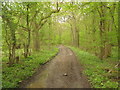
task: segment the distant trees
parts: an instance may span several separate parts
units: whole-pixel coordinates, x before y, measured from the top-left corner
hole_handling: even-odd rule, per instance
[[[72,34],[71,40],[72,40],[74,46],[79,47],[83,49],[92,53],[93,53],[98,56],[102,59],[107,58],[110,56],[111,56],[112,48],[113,47],[117,48],[116,45],[118,44],[117,41],[117,28],[118,30],[117,21],[117,3],[113,2],[109,3],[110,2],[98,2],[94,3],[90,2],[86,3],[77,2],[74,2],[70,3],[65,3],[65,10],[67,11],[66,14],[66,18],[69,14],[68,20],[69,18],[68,23],[69,23],[71,27],[70,30]]]
[[[100,22],[99,20],[100,28],[99,26],[100,30],[100,34],[101,42],[100,53],[100,57],[101,59],[106,58],[110,56],[111,56],[111,51],[112,45],[115,43],[112,43],[110,39],[111,39],[111,36],[108,36],[108,33],[110,33],[114,31],[116,32],[116,28],[117,29],[115,24],[117,23],[114,22],[115,16],[114,18],[115,7],[116,9],[116,4],[114,3],[110,4],[106,3],[102,3],[101,1],[100,6],[100,8],[98,8],[99,15],[100,17]],[[117,36],[117,33],[116,34]]]
[[[69,12],[68,16],[69,14],[68,20],[67,20],[70,25],[71,29],[72,37],[72,44],[77,47],[81,46],[80,45],[79,38],[80,33],[79,35],[80,28],[78,27],[79,25],[79,18],[80,20],[79,15],[80,14],[79,9],[77,3],[76,4],[73,2],[71,3],[67,3],[66,7],[66,11],[67,9]]]
[[[89,39],[88,43],[89,42],[91,41],[92,42],[88,44],[91,44],[96,43],[96,45],[92,46],[91,48],[95,48],[98,49],[99,46],[99,52],[101,53],[97,54],[102,59],[106,58],[110,56],[111,56],[112,47],[115,45],[117,45],[117,23],[116,25],[117,21],[117,8],[116,10],[117,5],[114,1],[114,3],[103,2],[99,2],[97,3],[85,3],[81,4],[81,7],[83,7],[81,10],[83,14],[84,15],[82,20],[80,21],[83,22],[84,22],[85,28],[87,28],[87,29],[89,33],[88,35]],[[89,22],[90,25],[86,25],[87,23],[85,22]],[[91,18],[93,15],[94,17],[91,20]],[[87,19],[86,21],[86,17],[90,17]],[[91,39],[93,39],[93,41],[90,40]],[[98,44],[97,48],[96,46],[97,44]],[[86,47],[87,48],[89,48],[89,47],[90,46]],[[94,38],[91,37],[95,36],[94,37]],[[93,31],[94,33],[91,32]],[[84,21],[82,21],[83,19]],[[95,38],[96,36],[96,40]],[[96,52],[95,53],[96,55]]]
[[[75,13],[72,12],[71,16],[72,16],[70,23],[71,21],[73,22],[69,24],[71,25],[71,28],[72,32],[71,32],[73,35],[73,45],[77,47],[79,47],[79,31],[77,19],[78,19],[75,14]]]

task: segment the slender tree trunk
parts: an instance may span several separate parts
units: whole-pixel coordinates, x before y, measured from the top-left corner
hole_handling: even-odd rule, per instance
[[[74,36],[75,40],[74,41],[76,47],[79,47],[79,30],[77,26],[76,18],[75,17],[73,12],[73,19],[74,31]]]
[[[26,23],[27,27],[28,35],[27,42],[24,47],[25,49],[25,55],[23,56],[28,57],[30,53],[29,52],[30,43],[31,39],[30,41],[31,37],[31,32],[29,28],[29,3],[27,6],[27,14],[26,21],[27,25]]]
[[[16,54],[15,56],[16,52],[15,54],[16,48],[16,41],[15,28],[13,27],[13,23],[8,20],[8,24],[10,28],[11,40],[10,48],[9,53],[9,66],[10,66],[15,63],[15,58]]]
[[[51,37],[50,31],[51,27],[51,23],[49,19],[49,33],[48,31],[49,35],[49,44],[48,45],[50,46],[48,46],[50,50],[51,44],[51,39],[50,35]]]
[[[109,38],[108,39],[106,34],[105,36],[106,37],[105,40],[106,38],[105,43],[105,51],[104,58],[108,58],[111,54],[112,45],[111,44]],[[111,30],[112,32],[113,23],[112,25],[112,21],[109,25],[107,22],[108,26],[106,29],[106,33],[110,32]]]
[[[76,48],[76,35],[75,30],[73,25],[73,39],[74,37],[73,43]]]
[[[71,30],[71,34],[72,38],[71,36],[72,45],[74,45],[74,36],[73,27],[71,23],[70,22]]]
[[[60,30],[58,30],[59,36],[59,44],[61,44],[61,34]]]
[[[76,28],[76,46],[79,47],[79,31],[77,27]]]
[[[8,55],[9,59],[9,63],[8,61],[9,65],[9,66],[13,66],[11,65],[14,64],[15,58],[15,51],[16,41],[15,32],[14,28],[11,27],[11,24],[9,20],[7,20],[8,24],[10,28],[11,32],[10,35],[11,33],[11,38],[12,42],[11,40],[12,43],[9,43],[8,40],[9,36],[8,38],[8,33],[6,29],[7,29],[5,23],[6,25],[5,21],[4,23],[5,35],[6,33],[5,38],[6,42],[8,46],[9,54],[8,53],[9,57]],[[13,54],[14,54],[14,55],[13,56]]]
[[[39,51],[40,49],[40,40],[39,35],[40,37],[39,32],[40,31],[36,30],[34,32],[34,47],[35,51]]]
[[[15,54],[16,46],[16,42],[15,29],[13,29],[10,25],[11,29],[11,49],[9,53],[9,64],[10,66],[15,63],[15,56],[16,52]]]
[[[118,60],[120,60],[120,34],[119,36],[120,32],[120,2],[118,2],[118,32],[117,30],[118,34],[118,38],[117,36],[118,40]],[[119,65],[120,67],[120,62]]]
[[[101,40],[100,51],[100,58],[102,61],[104,54],[104,43],[103,39],[105,38],[103,38],[104,34],[102,33],[104,33],[103,29],[104,31],[103,23],[104,25],[103,20],[100,20],[100,36]]]
[[[99,22],[100,26],[99,24],[100,34],[101,41],[100,50],[100,59],[102,60],[104,58],[105,50],[105,5],[103,5],[102,1],[101,3],[100,10],[97,11],[99,11],[100,19],[100,24]]]

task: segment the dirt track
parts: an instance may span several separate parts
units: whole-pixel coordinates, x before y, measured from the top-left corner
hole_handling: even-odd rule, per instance
[[[87,80],[86,76],[84,76],[81,72],[82,68],[79,63],[75,55],[69,48],[62,46],[58,47],[60,48],[60,52],[59,53],[54,59],[44,66],[44,69],[38,73],[38,74],[33,77],[32,78],[29,82],[28,80],[29,83],[25,83],[27,84],[23,86],[25,87],[28,88],[90,88],[90,85],[88,81]]]

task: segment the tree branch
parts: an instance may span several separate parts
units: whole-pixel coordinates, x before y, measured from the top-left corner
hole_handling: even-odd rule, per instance
[[[40,26],[39,24],[38,30],[48,21],[46,20],[44,20],[41,24]]]
[[[54,13],[58,13],[60,11],[61,7],[59,9],[58,7],[58,3],[57,1],[57,6],[56,10],[51,11],[47,16],[45,16],[40,20],[39,25],[41,25],[41,22],[46,19],[50,17],[52,17],[50,16]]]

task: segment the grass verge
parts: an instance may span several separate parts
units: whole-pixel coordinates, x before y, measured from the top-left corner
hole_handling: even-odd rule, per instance
[[[113,64],[111,64],[105,60],[102,61],[97,57],[91,54],[80,50],[80,49],[72,47],[68,47],[70,48],[75,52],[80,62],[83,66],[85,70],[82,72],[87,75],[89,80],[90,81],[93,88],[118,88],[118,84],[117,80],[119,79],[117,79],[118,73],[118,67],[114,67],[116,66]]]
[[[20,64],[14,64],[14,66],[12,67],[6,67],[8,66],[3,67],[2,74],[2,80],[3,78],[2,83],[2,88],[12,88],[19,87],[19,83],[23,81],[21,80],[24,80],[33,75],[38,67],[42,64],[46,63],[48,61],[54,56],[58,53],[58,48],[54,48],[56,49],[48,50],[42,50],[38,53],[36,53],[23,60],[22,61]]]

